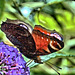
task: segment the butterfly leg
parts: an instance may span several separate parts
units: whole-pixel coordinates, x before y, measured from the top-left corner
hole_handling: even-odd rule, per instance
[[[26,66],[27,66],[33,62],[34,61],[30,59],[27,63]]]

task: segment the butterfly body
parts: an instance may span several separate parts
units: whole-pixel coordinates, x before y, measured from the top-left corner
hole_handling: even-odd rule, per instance
[[[55,31],[50,30],[46,30],[46,29],[40,26],[38,26],[36,25],[33,30],[31,26],[27,24],[22,22],[23,21],[14,20],[16,21],[12,20],[7,20],[7,21],[2,23],[1,28],[1,29],[6,35],[9,40],[18,48],[19,48],[20,52],[26,56],[27,57],[31,59],[35,60],[35,62],[41,63],[41,58],[40,60],[39,56],[44,55],[45,55],[58,51],[64,47],[64,44],[62,38],[63,38],[61,34],[60,34],[54,30]]]

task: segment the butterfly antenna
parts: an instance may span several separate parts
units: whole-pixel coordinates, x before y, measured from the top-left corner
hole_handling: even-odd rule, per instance
[[[49,63],[56,67],[60,69],[63,69],[61,68],[60,67],[56,65],[51,63],[50,61]]]
[[[50,66],[58,75],[60,75],[60,73],[54,68],[50,65],[49,65],[48,61],[46,64]],[[53,63],[52,65],[54,65]]]

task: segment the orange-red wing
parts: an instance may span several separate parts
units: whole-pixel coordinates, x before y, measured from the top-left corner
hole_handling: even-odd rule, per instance
[[[34,30],[38,30],[44,34],[51,36],[50,35],[51,30],[46,29],[43,27],[39,25],[35,25]]]
[[[43,34],[39,31],[37,30],[33,30],[32,35],[34,39],[36,46],[36,55],[46,55],[51,53],[49,49],[48,50],[48,45],[50,41],[50,38],[47,36]]]
[[[57,51],[63,48],[64,44],[62,41],[55,37],[49,36],[52,34],[50,33],[54,31],[52,31],[48,30],[38,25],[37,24],[34,28],[33,32],[32,30],[32,35],[36,45],[36,55],[46,55]],[[57,34],[59,35],[58,32]],[[56,32],[55,31],[55,33],[56,33]]]

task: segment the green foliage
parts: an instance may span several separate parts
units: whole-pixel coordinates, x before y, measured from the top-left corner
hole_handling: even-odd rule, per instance
[[[5,7],[5,0],[0,0],[0,20],[2,18],[4,9]]]
[[[49,62],[53,63],[58,66],[62,67],[62,68],[59,72],[62,74],[68,74],[66,75],[72,74],[70,75],[75,74],[75,58],[74,60],[75,56],[75,2],[71,0],[36,0],[38,1],[34,0],[0,0],[0,24],[8,18],[8,19],[12,19],[14,20],[16,19],[21,20],[28,23],[34,28],[35,25],[41,25],[46,28],[51,30],[55,30],[54,29],[62,34],[63,34],[64,40],[65,45],[63,49],[58,52],[50,54],[45,56],[41,56],[42,61],[46,62],[42,65],[38,65],[37,63],[33,62],[30,64],[29,65],[30,69],[31,67],[31,75],[49,75],[56,74],[56,72],[51,69],[50,65],[54,67],[54,66],[49,63]],[[5,41],[6,39],[4,34],[0,29],[0,42],[1,40]],[[24,59],[28,61],[29,59],[24,56]]]

